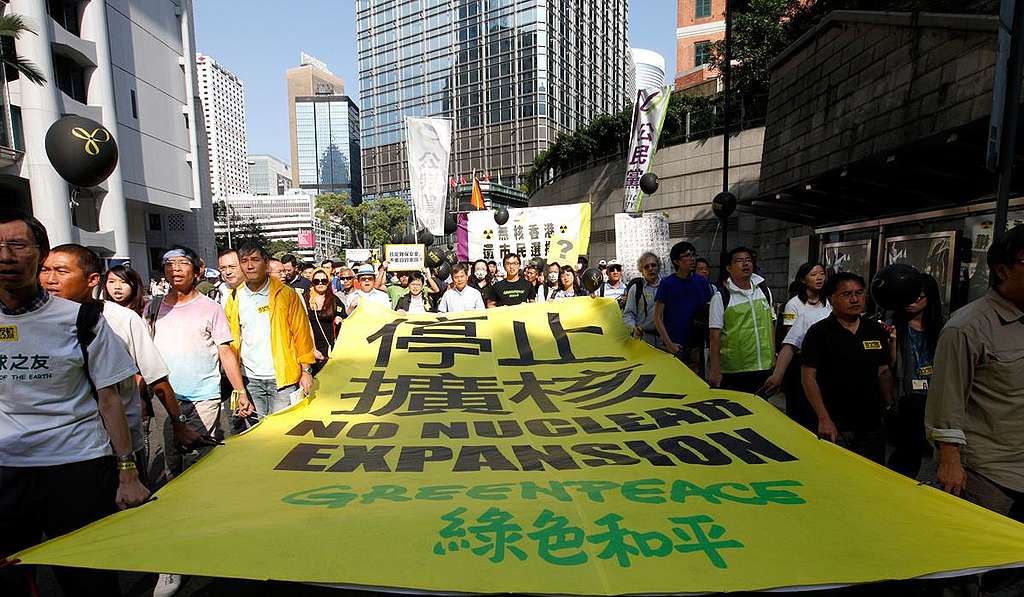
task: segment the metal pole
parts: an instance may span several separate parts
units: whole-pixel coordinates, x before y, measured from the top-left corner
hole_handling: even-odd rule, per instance
[[[993,241],[997,241],[1004,235],[1007,224],[1007,216],[1015,156],[1017,131],[1020,103],[1022,68],[1024,61],[1024,0],[1003,0],[1001,14],[1005,26],[1008,11],[1013,10],[1010,51],[1007,66],[1005,105],[1002,124],[996,207],[994,220]]]
[[[722,182],[722,192],[728,192],[729,188],[730,140],[729,136],[730,122],[731,76],[732,41],[732,17],[731,0],[725,0],[725,34],[724,43],[725,47],[722,73],[723,83],[723,159]],[[722,241],[720,255],[720,266],[723,272],[726,265],[728,246],[728,217],[722,219]]]

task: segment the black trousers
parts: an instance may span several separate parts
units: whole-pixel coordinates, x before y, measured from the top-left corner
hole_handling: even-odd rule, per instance
[[[909,394],[899,399],[898,408],[891,436],[895,448],[888,461],[888,467],[892,470],[915,480],[921,468],[922,459],[927,449],[925,427],[924,422],[926,398],[926,394]]]
[[[73,531],[116,511],[115,501],[118,479],[113,456],[62,465],[36,467],[0,467],[0,555],[5,557],[41,542],[44,537],[53,538]],[[117,573],[113,571],[54,567],[54,575],[66,596],[96,596],[121,595]],[[0,570],[0,596],[17,597],[30,595],[29,580],[34,573],[33,567],[21,565]]]
[[[765,382],[772,374],[772,370],[768,370],[734,373],[723,373],[722,378],[721,389],[736,391],[750,394],[754,394],[763,386]]]

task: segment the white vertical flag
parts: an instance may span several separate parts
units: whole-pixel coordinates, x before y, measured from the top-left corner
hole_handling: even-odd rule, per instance
[[[671,94],[671,86],[666,86],[660,89],[638,89],[632,117],[632,126],[625,178],[623,212],[634,213],[641,211],[643,193],[640,187],[640,178],[649,171],[656,149]]]
[[[425,228],[436,236],[444,236],[444,221],[448,184],[448,172],[451,149],[451,122],[447,119],[406,117],[407,157],[410,175],[410,190],[416,218],[417,228]]]

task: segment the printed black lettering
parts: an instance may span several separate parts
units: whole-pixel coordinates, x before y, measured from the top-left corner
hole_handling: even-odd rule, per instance
[[[519,461],[524,471],[535,471],[546,470],[543,463],[546,463],[556,470],[580,469],[580,467],[562,445],[544,445],[541,450],[532,446],[520,445],[515,445],[511,448]]]
[[[451,439],[469,439],[468,423],[464,422],[443,423],[439,422],[426,422],[422,424],[421,439],[438,439],[442,434]]]
[[[719,466],[729,464],[732,460],[717,448],[705,440],[691,436],[677,436],[659,440],[658,446],[678,459],[685,464],[695,464]]]
[[[396,446],[382,445],[369,447],[356,445],[343,445],[343,456],[326,470],[330,472],[352,472],[361,467],[367,472],[392,472],[384,457]]]
[[[640,460],[625,454],[615,452],[624,448],[616,444],[590,443],[586,444],[579,444],[572,446],[572,450],[577,453],[587,456],[592,456],[593,458],[582,459],[581,462],[587,466],[596,467],[608,465],[632,465],[640,463]]]
[[[708,437],[748,464],[761,464],[765,462],[762,456],[777,462],[786,462],[798,460],[795,456],[791,455],[750,428],[741,428],[733,432],[740,437],[733,436],[726,432],[717,432],[709,433]]]
[[[423,472],[425,463],[451,460],[453,456],[452,450],[444,446],[406,446],[401,449],[396,472]]]
[[[310,461],[314,459],[329,458],[331,454],[322,452],[320,450],[330,450],[339,447],[335,444],[317,444],[299,443],[292,448],[279,463],[275,466],[275,470],[305,471],[318,472],[323,471],[326,464],[321,465],[317,464],[310,464]]]
[[[477,446],[461,446],[453,472],[472,472],[479,471],[485,467],[491,470],[502,471],[514,471],[518,470],[515,465],[504,456],[495,445],[479,445]]]
[[[310,433],[316,438],[330,439],[338,437],[341,432],[347,423],[346,421],[332,421],[328,424],[318,420],[305,420],[300,422],[287,432],[287,435],[294,436],[303,436]]]

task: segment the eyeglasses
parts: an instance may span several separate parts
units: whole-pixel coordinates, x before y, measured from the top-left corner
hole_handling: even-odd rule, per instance
[[[679,255],[679,258],[693,258],[697,255],[695,253],[691,251],[687,251]]]
[[[327,279],[324,279],[320,278],[322,279],[315,279],[312,281],[314,285],[325,285],[329,284]]]
[[[0,241],[0,249],[5,247],[14,253],[21,253],[26,251],[31,248],[36,248],[39,246],[22,241],[15,240],[13,241]]]
[[[643,269],[654,269],[658,268],[660,264],[656,263],[647,263],[643,265],[642,266]]]
[[[356,278],[353,276],[340,276],[339,279],[343,281],[352,280]]]

